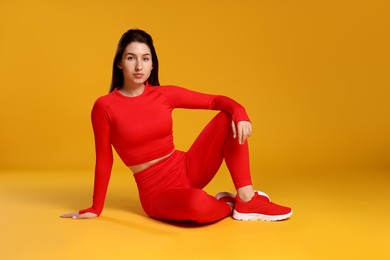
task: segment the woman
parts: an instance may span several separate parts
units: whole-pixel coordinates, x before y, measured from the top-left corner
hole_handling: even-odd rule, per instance
[[[177,221],[192,221],[200,223],[211,223],[231,215],[238,220],[255,220],[259,219],[273,221],[289,218],[292,214],[292,209],[272,203],[266,193],[253,190],[250,174],[248,144],[246,140],[252,133],[251,124],[244,107],[228,97],[198,93],[177,86],[159,86],[158,71],[158,60],[151,36],[139,29],[131,29],[124,34],[119,42],[114,60],[111,89],[109,94],[97,99],[92,110],[92,121],[95,137],[96,161],[93,203],[92,207],[77,212],[65,214],[60,217],[83,218],[91,218],[99,216],[102,212],[113,163],[112,145],[122,160],[133,173],[138,187],[140,200],[144,211],[152,218]],[[171,113],[174,108],[209,109],[221,111],[208,124],[187,152],[175,150],[173,142]],[[219,193],[214,198],[202,190],[214,177],[224,159],[226,163],[237,191],[237,196],[226,192]]]

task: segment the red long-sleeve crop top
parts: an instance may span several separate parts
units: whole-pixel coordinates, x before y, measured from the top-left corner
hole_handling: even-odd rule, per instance
[[[224,96],[204,94],[192,91],[176,86],[151,86],[147,84],[142,95],[132,97],[124,96],[116,89],[110,93],[97,99],[93,107],[91,115],[95,139],[96,158],[93,203],[92,207],[80,211],[79,213],[91,212],[100,215],[103,209],[105,199],[113,162],[112,145],[125,165],[130,166],[140,164],[165,156],[174,150],[171,113],[174,108],[207,109],[225,111],[231,115],[234,122],[249,121],[246,111],[240,104],[229,98]]]

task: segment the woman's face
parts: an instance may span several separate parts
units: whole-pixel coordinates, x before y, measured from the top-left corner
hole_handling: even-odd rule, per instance
[[[124,85],[139,85],[145,83],[149,77],[153,68],[151,52],[149,47],[145,43],[133,42],[128,44],[123,53],[122,58],[118,66],[122,70],[124,79]]]

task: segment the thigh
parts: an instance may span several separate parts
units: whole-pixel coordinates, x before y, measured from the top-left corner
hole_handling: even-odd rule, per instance
[[[212,119],[202,131],[186,154],[187,158],[187,175],[193,187],[199,188],[203,188],[210,182],[217,172],[221,165],[224,158],[224,146],[228,135],[232,135],[231,124],[231,118],[226,112],[220,112]]]
[[[202,190],[193,188],[176,188],[172,189],[169,189],[162,192],[154,199],[148,210],[147,214],[151,217],[158,219],[177,221],[192,221],[200,223],[208,223],[216,221],[226,217],[231,214],[230,206],[223,202],[219,201]]]

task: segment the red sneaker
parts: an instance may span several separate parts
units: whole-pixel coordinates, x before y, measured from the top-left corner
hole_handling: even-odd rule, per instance
[[[271,200],[269,196],[267,196],[269,195],[264,192],[260,191],[255,191],[255,193],[256,193],[260,196],[267,198],[270,203]]]
[[[229,204],[234,207],[234,206],[236,202],[236,195],[233,194],[228,192],[219,192],[219,193],[215,195],[215,198]],[[265,193],[261,191],[255,191],[258,195],[263,197],[267,199],[269,201],[271,201],[269,196]]]
[[[289,218],[292,214],[292,209],[287,207],[281,206],[271,202],[269,198],[265,193],[261,194],[261,192],[255,192],[255,196],[251,200],[247,202],[242,202],[238,196],[236,196],[236,200],[235,207],[233,213],[233,218],[237,220],[255,220],[276,221],[283,220]]]

